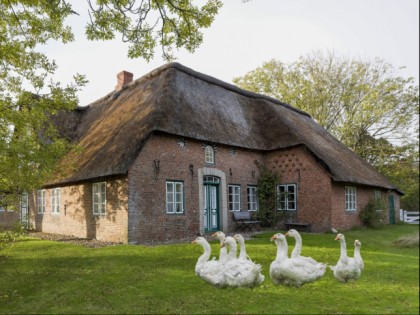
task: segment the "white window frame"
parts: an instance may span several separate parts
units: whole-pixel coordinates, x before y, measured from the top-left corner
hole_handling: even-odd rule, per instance
[[[205,163],[208,164],[215,164],[215,159],[214,148],[212,146],[208,145],[206,145],[205,150]]]
[[[357,211],[357,191],[356,187],[352,186],[345,186],[345,210],[348,211]]]
[[[56,215],[60,214],[60,198],[61,200],[60,192],[60,188],[53,188],[55,189],[51,189],[51,213]]]
[[[257,192],[257,186],[249,185],[247,187],[247,199],[248,211],[257,211],[258,209],[258,202],[257,195],[256,190]]]
[[[44,189],[37,191],[37,204],[38,214],[43,214],[45,213],[46,205],[46,190]]]
[[[170,180],[166,181],[166,213],[169,214],[183,214],[185,210],[184,207],[184,183],[181,181],[168,181]]]
[[[228,185],[228,203],[229,211],[241,211],[241,186],[239,185]]]
[[[105,215],[106,213],[106,182],[98,182],[92,184],[92,211],[94,215]]]
[[[297,209],[297,185],[295,184],[280,184],[282,185],[277,185],[276,189],[277,201],[277,210],[280,211],[296,211]],[[291,191],[290,193],[289,189],[293,189],[292,193]]]

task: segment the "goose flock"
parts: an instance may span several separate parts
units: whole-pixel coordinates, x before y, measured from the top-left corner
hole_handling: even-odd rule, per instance
[[[246,252],[245,241],[242,235],[226,236],[221,230],[211,235],[220,242],[219,260],[214,257],[210,261],[211,251],[211,246],[204,237],[198,237],[191,243],[200,244],[205,252],[198,259],[195,268],[195,274],[206,282],[218,288],[227,287],[254,287],[260,285],[266,277],[261,273],[261,265],[252,261]],[[285,234],[277,233],[271,237],[277,248],[276,258],[270,264],[269,275],[274,284],[299,287],[304,284],[315,281],[325,274],[327,265],[316,261],[313,257],[302,256],[302,238],[296,230],[292,229]],[[359,278],[364,267],[364,263],[360,253],[361,243],[358,239],[354,241],[354,257],[347,257],[345,236],[339,232],[334,240],[339,240],[341,249],[339,260],[335,266],[330,266],[334,276],[339,282],[346,282]],[[288,253],[288,245],[286,237],[291,237],[295,239],[295,246],[289,258]],[[237,256],[238,243],[240,249],[239,256]]]

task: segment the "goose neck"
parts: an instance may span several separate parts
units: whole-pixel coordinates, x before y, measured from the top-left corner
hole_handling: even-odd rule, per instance
[[[344,239],[340,239],[340,249],[341,247],[340,255],[340,259],[344,260],[348,259],[347,258],[346,243]]]
[[[287,243],[282,242],[279,240],[275,240],[275,243],[277,247],[277,250],[276,261],[282,261],[288,258],[287,253],[288,251],[288,247]]]

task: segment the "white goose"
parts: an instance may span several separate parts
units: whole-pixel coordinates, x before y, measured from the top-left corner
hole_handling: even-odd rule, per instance
[[[300,233],[294,229],[290,229],[285,235],[286,236],[290,236],[294,238],[295,238],[295,246],[291,254],[291,258],[298,258],[298,257],[305,260],[310,263],[311,263],[325,273],[326,268],[326,264],[320,263],[315,260],[311,257],[303,256],[301,256],[302,243],[302,239]]]
[[[217,287],[222,287],[226,286],[226,281],[224,273],[224,269],[222,263],[216,260],[208,261],[211,253],[211,248],[209,243],[202,237],[197,237],[192,243],[198,244],[202,246],[205,252],[198,258],[195,268],[195,274],[208,283]]]
[[[236,240],[240,247],[239,259],[251,260],[246,251],[245,245],[245,241],[242,235],[240,234],[236,234],[232,237]]]
[[[335,239],[340,241],[340,245],[341,249],[340,253],[340,257],[336,265],[330,267],[333,272],[334,276],[338,281],[342,282],[346,282],[352,279],[356,280],[360,277],[361,273],[361,269],[356,259],[347,256],[345,236],[342,234],[338,234]]]
[[[361,242],[359,240],[355,240],[354,243],[354,258],[359,266],[360,270],[362,271],[364,267],[364,263],[362,258],[361,255],[360,251],[361,247]]]
[[[323,275],[325,271],[325,268],[323,271],[313,264],[305,260],[298,257],[296,258],[288,258],[288,246],[286,238],[282,233],[276,233],[271,239],[277,245],[277,252],[276,259],[270,264],[270,277],[275,284],[293,285],[294,286],[299,287],[303,284],[315,281]]]
[[[237,246],[235,239],[229,236],[224,239],[223,247],[227,246],[229,247],[229,251],[227,256],[227,260],[224,265],[225,269],[225,274],[227,285],[234,287],[251,287],[259,285],[263,282],[265,277],[261,273],[261,265],[253,263],[252,261],[246,259],[236,258]]]
[[[214,233],[210,236],[217,238],[219,240],[220,244],[220,248],[219,261],[221,262],[225,262],[227,258],[227,249],[226,247],[222,247],[222,245],[225,239],[225,236],[224,232],[220,231],[218,231]]]

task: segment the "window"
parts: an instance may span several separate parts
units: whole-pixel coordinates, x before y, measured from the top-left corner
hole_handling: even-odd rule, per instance
[[[285,184],[281,185],[277,185],[277,199],[278,201],[277,206],[277,210],[283,210],[296,211],[297,207],[297,194],[296,192],[297,188],[296,184]]]
[[[92,186],[92,190],[93,210],[93,214],[98,215],[102,215],[106,213],[106,182],[102,182],[98,183],[94,183]]]
[[[241,190],[239,185],[229,185],[228,189],[229,193],[229,210],[232,211],[239,211],[241,210],[240,203],[240,190]]]
[[[205,162],[208,164],[214,164],[214,150],[212,146],[208,145],[205,148]]]
[[[247,189],[247,196],[248,210],[251,211],[257,211],[258,209],[257,197],[256,192],[257,187],[255,186],[248,186]]]
[[[44,190],[38,190],[37,193],[37,204],[38,214],[43,214],[45,213],[46,199],[46,191]]]
[[[356,211],[356,189],[355,187],[347,186],[345,188],[345,207],[346,211]]]
[[[59,214],[60,212],[60,189],[58,188],[56,188],[51,190],[51,213],[54,214]]]
[[[183,182],[175,181],[167,181],[166,184],[166,212],[169,214],[177,214],[184,213],[184,191]]]
[[[375,190],[374,193],[375,200],[379,201],[382,200],[381,191],[379,190]]]

